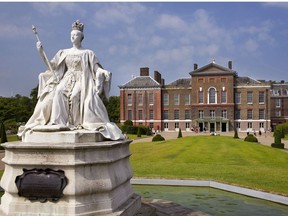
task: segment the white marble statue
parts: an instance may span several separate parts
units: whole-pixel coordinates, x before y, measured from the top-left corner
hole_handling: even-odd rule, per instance
[[[106,138],[112,140],[117,140],[125,138],[120,129],[113,123],[109,121],[108,115],[105,107],[100,97],[103,93],[108,99],[112,74],[108,71],[103,69],[98,60],[94,52],[88,49],[84,49],[81,44],[84,37],[83,31],[84,25],[78,20],[72,24],[71,39],[73,46],[72,48],[59,50],[51,61],[48,60],[45,54],[41,43],[36,33],[38,40],[36,46],[42,58],[48,67],[50,69],[39,75],[38,101],[33,114],[26,124],[26,125],[19,128],[18,136],[25,136],[26,132],[40,126],[52,130],[56,128],[60,130],[73,130],[84,129],[98,131]]]

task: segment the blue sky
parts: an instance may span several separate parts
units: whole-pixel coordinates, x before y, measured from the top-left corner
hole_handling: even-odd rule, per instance
[[[219,3],[215,2],[184,2],[180,3],[170,2],[125,2],[113,3],[109,2],[65,3],[7,2],[9,3],[0,2],[0,20],[1,24],[0,39],[0,96],[13,96],[17,94],[28,96],[38,82],[38,74],[46,70],[46,68],[35,48],[36,39],[31,29],[32,24],[36,26],[45,51],[50,60],[58,50],[71,47],[70,34],[72,22],[79,18],[84,24],[85,38],[83,42],[83,47],[91,49],[95,52],[104,68],[112,72],[113,77],[110,95],[119,95],[119,86],[130,80],[133,75],[139,75],[139,67],[149,67],[151,76],[155,70],[160,71],[167,84],[179,78],[189,77],[189,72],[193,70],[194,63],[201,67],[215,60],[218,65],[227,66],[227,62],[231,60],[233,64],[233,69],[237,71],[239,76],[249,76],[256,79],[275,80],[287,80],[288,38],[288,3],[262,3],[240,2],[236,3],[228,2]]]

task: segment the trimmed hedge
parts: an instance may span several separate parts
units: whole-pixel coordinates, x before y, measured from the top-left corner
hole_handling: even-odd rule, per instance
[[[282,143],[279,144],[273,143],[272,142],[271,147],[282,149],[284,149],[284,144]]]
[[[152,142],[159,141],[163,141],[166,139],[163,137],[159,134],[158,134],[153,137]]]
[[[249,134],[245,137],[244,141],[251,142],[258,142],[258,140],[253,134]]]

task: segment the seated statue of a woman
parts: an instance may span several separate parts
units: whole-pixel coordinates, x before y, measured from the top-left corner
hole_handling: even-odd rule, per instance
[[[113,140],[123,139],[123,135],[118,127],[113,123],[109,121],[108,114],[100,96],[103,93],[108,99],[112,74],[108,71],[103,69],[93,51],[83,48],[81,43],[84,38],[83,30],[85,26],[77,20],[72,24],[71,39],[73,47],[68,49],[59,50],[51,61],[47,62],[43,50],[41,42],[37,42],[37,48],[44,61],[53,71],[49,70],[39,75],[38,101],[33,114],[27,123],[19,129],[18,136],[23,136],[27,130],[30,130],[37,126],[42,125],[52,126],[55,125],[62,129],[72,130],[83,129],[99,131],[105,138]]]

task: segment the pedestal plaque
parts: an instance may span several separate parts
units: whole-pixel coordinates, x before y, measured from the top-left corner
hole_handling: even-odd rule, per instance
[[[49,169],[30,169],[32,170],[23,169],[23,174],[16,177],[15,181],[18,191],[18,195],[35,201],[46,202],[47,200],[52,201],[58,201],[63,195],[63,191],[67,184],[67,179],[64,173],[61,169],[56,171],[48,168]]]

